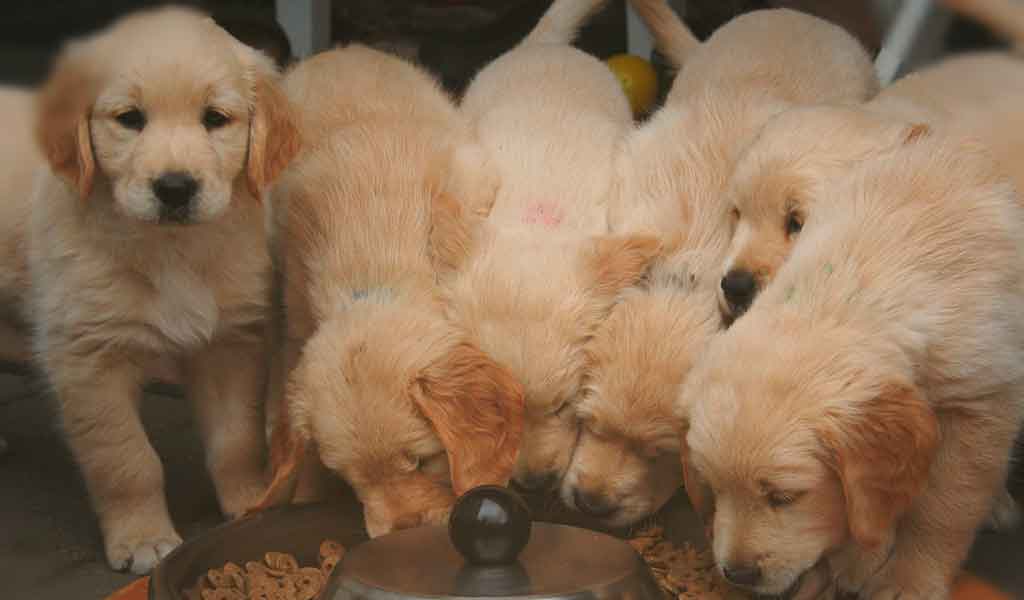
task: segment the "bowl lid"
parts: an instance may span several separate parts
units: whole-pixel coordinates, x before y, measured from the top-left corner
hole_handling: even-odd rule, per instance
[[[581,528],[545,523],[531,524],[521,500],[505,488],[487,487],[472,490],[460,498],[453,509],[449,527],[428,526],[398,531],[366,542],[350,550],[332,576],[322,596],[325,600],[366,599],[523,597],[536,598],[606,598],[663,599],[662,594],[643,561],[628,543],[605,534]]]

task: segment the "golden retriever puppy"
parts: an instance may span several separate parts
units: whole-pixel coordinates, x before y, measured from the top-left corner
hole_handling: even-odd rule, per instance
[[[0,204],[0,360],[21,363],[29,362],[31,351],[27,301],[28,291],[27,237],[31,212],[32,190],[37,172],[46,164],[36,145],[33,129],[35,105],[35,93],[27,89],[5,86],[0,86],[0,116],[6,141],[0,146],[0,189],[2,193]]]
[[[69,445],[80,466],[103,534],[109,566],[143,574],[180,542],[166,509],[161,461],[148,441],[139,416],[140,387],[147,375],[170,364],[180,372],[191,397],[222,510],[229,517],[243,512],[264,491],[262,398],[266,372],[263,342],[270,274],[260,194],[298,150],[298,138],[272,61],[238,42],[203,15],[186,9],[168,8],[133,14],[64,49],[38,99],[36,134],[51,171],[32,200],[29,260],[36,353],[56,396]]]
[[[1018,108],[1024,99],[1024,64],[1010,53],[981,52],[956,56],[898,80],[862,107],[816,107],[785,114],[768,124],[740,161],[732,181],[730,196],[735,208],[735,234],[722,273],[720,305],[729,320],[744,312],[780,266],[820,201],[829,201],[821,192],[821,186],[848,169],[852,164],[875,154],[894,151],[932,126],[967,134],[985,143],[1012,175],[1019,173],[1024,154],[1024,116]],[[1012,33],[1017,22],[1024,33],[1024,7],[998,0],[945,0],[948,4],[1002,31]],[[1024,184],[1024,176],[1019,176],[1018,185]]]
[[[638,279],[660,247],[655,239],[639,236],[607,237],[607,203],[613,180],[612,161],[619,144],[632,127],[631,111],[617,80],[603,63],[569,45],[582,20],[604,3],[600,0],[557,0],[525,40],[482,70],[469,86],[460,108],[469,120],[478,147],[476,163],[485,165],[491,176],[479,182],[476,193],[462,200],[467,211],[487,218],[469,228],[465,242],[448,248],[446,260],[454,272],[444,279],[449,314],[477,346],[509,369],[524,386],[526,406],[524,436],[513,481],[530,490],[552,490],[564,472],[576,438],[577,424],[570,407],[582,387],[585,368],[583,344],[606,313],[618,292]]]
[[[470,137],[453,103],[428,74],[396,57],[358,45],[320,54],[302,63],[286,76],[285,89],[293,103],[306,109],[302,133],[307,149],[289,168],[272,193],[272,246],[280,283],[284,326],[276,359],[271,405],[280,405],[272,440],[273,482],[259,508],[295,500],[309,500],[321,493],[318,464],[347,480],[363,504],[366,526],[371,537],[418,525],[444,523],[456,497],[478,484],[507,484],[516,459],[522,427],[523,397],[521,385],[446,319],[439,295],[437,249],[458,234],[461,217],[458,149]]]
[[[869,57],[854,38],[834,25],[808,15],[787,10],[758,11],[734,19],[686,57],[665,107],[627,138],[618,161],[619,184],[611,204],[610,223],[615,232],[653,232],[663,241],[664,257],[656,261],[641,285],[621,295],[608,318],[604,319],[586,347],[590,360],[586,387],[575,411],[583,426],[560,492],[564,502],[615,527],[629,524],[660,508],[680,486],[679,443],[672,407],[689,368],[723,324],[716,303],[719,267],[729,242],[729,205],[722,200],[728,177],[740,152],[768,118],[790,106],[825,101],[860,103],[877,90],[877,80]],[[676,30],[687,31],[677,18]]]
[[[942,599],[1005,481],[1012,443],[1024,419],[1024,321],[1024,212],[1013,186],[981,146],[932,133],[898,153],[868,159],[826,189],[835,200],[826,221],[804,232],[787,262],[749,311],[713,342],[684,385],[677,409],[689,417],[688,460],[714,495],[713,548],[717,563],[729,581],[762,594],[780,594],[800,588],[804,572],[831,572],[833,592],[853,592],[866,599]]]

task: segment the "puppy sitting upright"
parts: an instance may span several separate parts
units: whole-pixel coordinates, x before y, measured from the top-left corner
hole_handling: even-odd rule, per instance
[[[55,392],[69,445],[82,470],[102,530],[110,567],[144,573],[181,541],[167,513],[160,460],[146,438],[138,410],[142,383],[155,371],[180,370],[194,405],[222,512],[229,517],[240,513],[263,491],[263,448],[262,397],[266,372],[262,334],[267,313],[269,267],[260,194],[297,151],[298,143],[288,104],[276,86],[278,77],[271,60],[239,43],[202,14],[182,9],[162,9],[129,16],[91,37],[68,45],[39,97],[37,138],[52,171],[33,200],[29,257],[36,352]]]
[[[624,526],[660,508],[680,486],[679,449],[673,406],[679,386],[723,323],[716,305],[718,270],[729,242],[729,204],[723,200],[725,184],[739,154],[770,117],[792,106],[827,101],[859,104],[876,91],[877,81],[871,61],[858,42],[841,28],[809,15],[789,10],[754,11],[730,21],[696,49],[687,41],[693,38],[662,0],[634,0],[634,4],[675,44],[659,44],[671,49],[673,61],[683,65],[663,108],[627,138],[618,161],[619,185],[611,203],[610,222],[613,232],[655,232],[666,248],[640,286],[623,293],[586,347],[590,360],[586,389],[576,409],[583,427],[561,490],[564,502],[611,525]],[[655,20],[659,7],[664,16]]]
[[[306,107],[302,136],[308,148],[286,173],[272,194],[272,254],[280,276],[284,323],[268,403],[279,407],[272,440],[273,483],[260,507],[321,496],[320,464],[347,481],[363,504],[366,527],[371,537],[418,525],[444,523],[455,498],[477,484],[507,484],[518,453],[523,411],[522,387],[445,318],[437,283],[440,249],[456,240],[464,219],[457,199],[476,172],[460,170],[459,149],[470,137],[453,103],[427,74],[396,57],[355,45],[314,56],[289,73],[284,86],[293,104]]]
[[[935,132],[898,153],[867,160],[821,190],[836,201],[827,218],[802,234],[790,257],[745,315],[714,341],[685,384],[678,408],[692,416],[687,439],[691,464],[714,493],[713,554],[728,580],[762,594],[783,594],[829,573],[834,590],[867,599],[944,600],[982,521],[1004,489],[1012,445],[1024,417],[1024,212],[1013,187],[979,145],[942,138]],[[796,597],[816,597],[808,587]]]

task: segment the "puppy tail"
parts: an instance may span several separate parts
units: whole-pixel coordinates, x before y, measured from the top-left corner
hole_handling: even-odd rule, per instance
[[[604,8],[609,0],[555,0],[523,42],[523,45],[542,44],[570,44],[576,37],[580,28],[590,18]]]
[[[1024,4],[1018,0],[942,0],[947,7],[960,14],[969,18],[990,29],[997,35],[1006,39],[1018,48],[1024,47]]]
[[[700,46],[700,42],[666,0],[629,0],[630,4],[651,33],[654,38],[655,44],[660,53],[665,56],[676,70],[680,69],[695,49]]]

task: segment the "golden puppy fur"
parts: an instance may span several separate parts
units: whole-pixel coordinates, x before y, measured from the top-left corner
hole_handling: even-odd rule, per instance
[[[1024,156],[1024,117],[1019,108],[1024,98],[1024,62],[1006,53],[974,53],[955,57],[900,79],[862,108],[823,106],[790,111],[771,121],[739,162],[732,179],[729,194],[739,217],[723,273],[742,271],[753,274],[757,290],[767,285],[786,259],[804,227],[815,227],[828,218],[835,199],[827,192],[830,182],[854,165],[872,156],[893,154],[934,128],[955,135],[967,136],[983,142],[1020,189],[1024,182],[1021,167]],[[1009,527],[1020,519],[1015,501],[1005,492],[992,515],[991,525]],[[723,311],[731,317],[736,311],[720,289],[719,302]]]
[[[83,473],[103,534],[110,567],[144,573],[181,541],[166,511],[161,462],[149,443],[139,418],[140,384],[155,371],[179,370],[191,396],[222,511],[229,516],[242,512],[263,492],[263,425],[261,405],[266,370],[263,343],[270,274],[260,194],[297,150],[298,141],[288,104],[276,86],[278,76],[270,59],[242,45],[204,16],[191,10],[168,8],[130,15],[91,37],[73,42],[63,51],[38,98],[36,136],[51,169],[32,201],[29,258],[32,315],[36,329],[35,350],[55,393],[69,445]]]
[[[691,464],[714,493],[713,546],[717,562],[733,580],[764,594],[777,594],[799,585],[801,575],[818,564],[832,576],[833,591],[856,592],[862,598],[947,599],[950,584],[1005,480],[1012,443],[1024,417],[1024,321],[1024,214],[1015,190],[981,146],[932,134],[891,155],[869,159],[826,188],[836,207],[828,220],[804,232],[789,259],[749,311],[713,343],[684,386],[677,409],[691,417],[687,439]]]
[[[1024,156],[1024,117],[1019,109],[1024,96],[1024,63],[1011,54],[990,52],[959,55],[898,80],[862,107],[817,107],[780,116],[768,125],[741,159],[732,182],[730,195],[737,214],[736,232],[723,268],[723,275],[742,276],[750,284],[740,292],[720,292],[721,309],[731,319],[739,315],[771,279],[823,197],[820,186],[867,156],[899,149],[903,142],[919,135],[929,127],[939,127],[956,134],[969,135],[985,143],[1010,173],[1018,177],[1018,186],[1024,183],[1019,166]],[[948,4],[1006,33],[1024,32],[1024,8],[1001,0],[945,0]]]
[[[46,164],[36,145],[33,132],[35,96],[31,90],[0,86],[0,118],[6,141],[0,146],[0,189],[3,193],[0,209],[0,360],[23,363],[30,359],[29,318],[27,302],[28,291],[27,236],[31,212],[32,190],[36,174]]]
[[[524,439],[513,479],[529,489],[550,488],[565,471],[576,436],[576,419],[568,408],[579,392],[585,367],[583,344],[606,313],[619,290],[638,279],[659,247],[651,237],[606,237],[607,202],[613,179],[612,160],[620,142],[633,126],[629,106],[614,76],[599,60],[569,46],[577,28],[603,1],[556,0],[531,34],[520,44],[487,66],[471,83],[461,105],[479,146],[477,162],[486,165],[494,179],[480,182],[467,208],[488,217],[468,230],[469,237],[446,255],[454,271],[445,281],[450,316],[480,348],[510,369],[525,388],[526,404]]]
[[[453,104],[430,76],[398,58],[359,45],[320,54],[302,63],[286,76],[285,89],[293,103],[306,108],[303,136],[309,149],[288,169],[272,195],[273,252],[282,287],[284,330],[280,333],[270,405],[283,402],[272,437],[274,480],[260,508],[296,499],[307,500],[322,489],[315,480],[318,462],[346,480],[363,502],[367,530],[372,537],[415,525],[444,523],[456,496],[479,484],[507,484],[516,458],[522,426],[523,390],[510,374],[469,342],[444,316],[437,284],[438,248],[431,243],[432,235],[442,247],[461,226],[458,148],[470,138]]]
[[[687,371],[722,325],[716,306],[717,273],[729,241],[729,211],[721,196],[737,157],[767,119],[790,106],[826,101],[861,103],[877,90],[877,80],[869,57],[856,40],[840,28],[808,15],[786,10],[753,11],[728,23],[688,56],[664,107],[628,138],[618,161],[619,185],[611,205],[611,227],[618,232],[653,232],[664,242],[665,258],[656,262],[641,287],[624,293],[587,347],[592,364],[577,413],[584,426],[561,490],[563,501],[616,525],[626,525],[658,509],[680,485],[679,447],[672,407]]]

